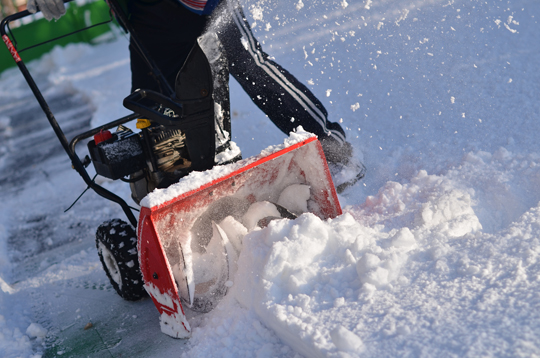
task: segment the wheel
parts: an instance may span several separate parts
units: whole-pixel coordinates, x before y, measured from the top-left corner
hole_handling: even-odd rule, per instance
[[[135,231],[132,226],[119,219],[113,219],[100,225],[96,233],[96,245],[99,257],[105,271],[113,287],[116,291],[124,300],[135,301],[147,296],[144,286],[144,282],[140,271],[137,248],[137,239]]]

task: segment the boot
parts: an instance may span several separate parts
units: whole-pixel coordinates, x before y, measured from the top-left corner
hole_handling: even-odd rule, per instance
[[[341,194],[345,189],[355,184],[365,176],[366,168],[362,162],[358,159],[359,155],[354,155],[354,151],[352,145],[346,141],[342,144],[330,137],[320,140],[330,171],[337,193]]]

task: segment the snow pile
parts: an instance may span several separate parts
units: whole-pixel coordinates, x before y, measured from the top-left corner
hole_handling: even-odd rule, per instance
[[[29,319],[27,313],[26,301],[19,302],[12,296],[16,291],[13,287],[7,284],[0,275],[0,355],[3,357],[22,357],[20,356],[30,357],[33,349],[31,340],[36,338],[41,340],[45,337],[47,330],[37,323],[29,323]],[[29,325],[24,332],[25,325]]]
[[[32,351],[32,345],[27,331],[26,335],[21,332],[22,326],[29,320],[20,312],[24,312],[24,304],[17,303],[11,296],[15,291],[14,288],[7,284],[0,274],[0,355],[3,357],[8,357],[29,356]],[[0,260],[0,268],[3,268],[2,262]]]
[[[334,309],[344,305],[347,296],[351,297],[349,281],[358,280],[355,261],[350,249],[356,252],[364,248],[362,243],[354,247],[360,226],[347,214],[337,219],[327,222],[323,222],[312,214],[305,214],[296,220],[273,222],[265,229],[247,236],[244,241],[244,250],[238,262],[239,270],[235,280],[237,284],[233,294],[243,306],[254,310],[263,322],[274,330],[280,338],[306,357],[323,357],[338,349],[329,334],[332,331],[340,347],[349,346],[362,347],[361,339],[351,332],[355,327],[343,327],[347,322],[329,321],[323,317]],[[382,285],[387,282],[387,278],[380,278],[374,283]],[[342,230],[351,234],[344,236],[337,233]],[[344,334],[341,328],[349,330],[350,334]],[[368,271],[362,273],[364,279]]]
[[[0,315],[0,352],[6,357],[15,357],[22,353],[28,355],[32,350],[32,348],[29,337],[21,333],[21,332],[18,328],[12,329],[10,324],[7,324],[6,320],[4,316]]]
[[[483,233],[469,193],[454,180],[420,171],[408,184],[390,182],[363,205],[337,218],[323,221],[311,214],[305,214],[294,220],[274,220],[265,229],[256,229],[244,237],[233,287],[217,309],[199,323],[193,334],[191,350],[185,356],[197,357],[212,355],[251,356],[246,347],[253,343],[261,348],[261,356],[294,356],[270,334],[268,346],[258,343],[267,332],[254,329],[258,319],[293,350],[307,357],[376,356],[395,356],[422,348],[422,355],[435,356],[451,351],[458,355],[496,354],[503,351],[512,355],[536,351],[534,333],[538,329],[540,300],[537,294],[540,284],[536,273],[540,254],[540,207],[534,208],[499,236]],[[251,333],[243,340],[237,331],[243,329]],[[502,315],[506,317],[502,328],[495,323]],[[506,309],[513,311],[512,315],[502,314]],[[466,340],[464,345],[450,343]]]

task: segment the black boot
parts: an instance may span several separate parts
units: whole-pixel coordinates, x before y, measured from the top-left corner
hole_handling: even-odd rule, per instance
[[[331,137],[328,137],[320,140],[330,171],[337,192],[340,194],[347,188],[355,184],[365,176],[366,168],[360,160],[354,156],[352,145],[346,141],[342,144]]]

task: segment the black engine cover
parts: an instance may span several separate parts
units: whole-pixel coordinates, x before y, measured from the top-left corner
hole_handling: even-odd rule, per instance
[[[146,167],[145,157],[140,137],[137,133],[134,133],[120,138],[115,134],[111,138],[96,145],[94,139],[88,143],[88,147],[96,172],[100,175],[115,180],[125,177]]]

